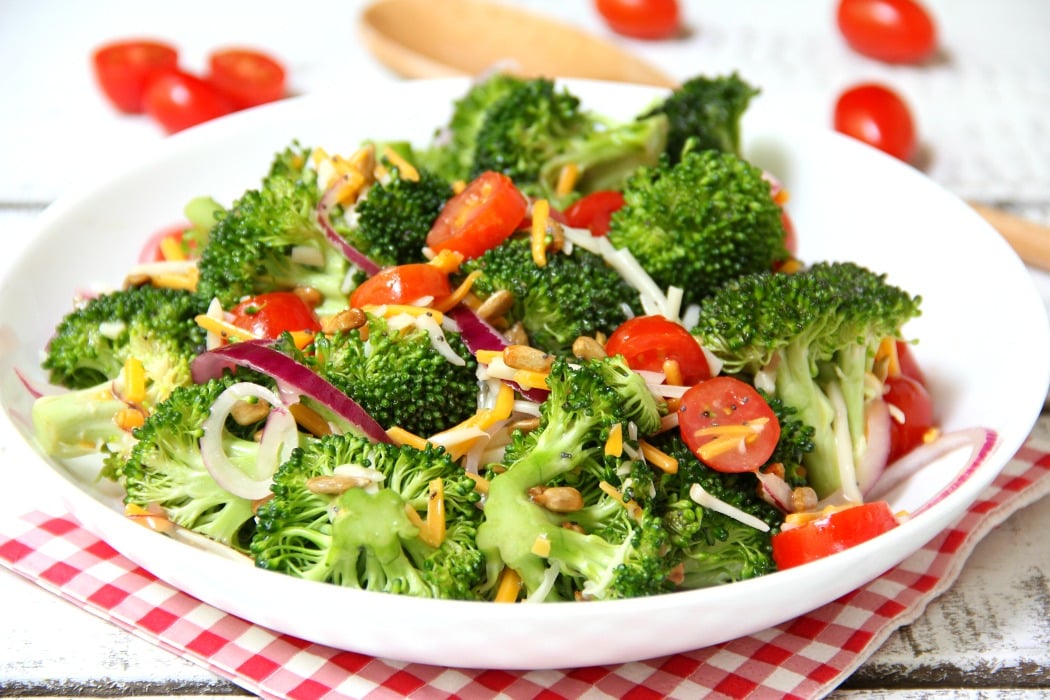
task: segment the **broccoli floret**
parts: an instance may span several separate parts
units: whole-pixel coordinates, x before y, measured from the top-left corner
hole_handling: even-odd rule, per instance
[[[60,457],[74,457],[103,449],[124,453],[133,442],[129,430],[134,423],[119,420],[130,411],[145,413],[169,395],[174,388],[191,382],[190,363],[204,344],[204,332],[193,319],[201,310],[198,298],[189,291],[140,286],[128,288],[94,297],[65,316],[59,323],[46,351],[42,366],[49,371],[52,383],[70,388],[68,392],[45,395],[34,401],[32,413],[36,438],[46,453]],[[141,365],[144,384],[140,387],[129,386],[123,370],[130,359]]]
[[[435,598],[478,599],[485,576],[484,558],[472,540],[481,513],[473,480],[439,448],[428,447],[422,450],[388,443],[374,443],[357,435],[328,435],[295,451],[274,476],[273,497],[259,508],[257,529],[250,548],[258,567],[304,578],[367,590]],[[421,531],[407,510],[425,519],[433,481],[441,480],[444,499],[444,538],[439,542],[421,540]]]
[[[678,461],[678,471],[673,474],[662,474],[657,485],[664,527],[668,530],[671,546],[667,557],[682,564],[682,579],[678,587],[688,589],[714,586],[760,576],[775,570],[770,541],[771,534],[779,527],[783,516],[778,510],[760,497],[756,477],[749,472],[729,473],[718,472],[706,466],[690,451],[677,432],[669,432],[654,438],[654,444]],[[730,516],[702,506],[691,498],[690,493],[693,484],[698,484],[710,495],[765,523],[770,530],[762,530]]]
[[[615,475],[614,457],[605,458],[604,449],[610,430],[619,424],[625,435],[650,434],[659,428],[661,407],[639,375],[629,369],[620,356],[571,365],[562,358],[555,360],[548,379],[550,394],[541,407],[540,427],[516,440],[513,450],[508,450],[503,471],[497,471],[490,480],[484,520],[478,530],[477,541],[493,569],[505,565],[519,574],[526,596],[533,600],[570,598],[576,594],[588,599],[607,599],[646,595],[670,590],[668,562],[662,555],[667,540],[659,518],[643,508],[636,516],[619,502],[613,507],[605,490],[580,485],[580,495],[600,494],[600,499],[586,503],[584,511],[559,513],[545,507],[530,492],[583,479],[590,473]],[[535,549],[549,544],[549,552]]]
[[[225,308],[230,308],[247,296],[299,287],[310,287],[321,293],[323,301],[317,312],[323,314],[345,308],[347,298],[343,288],[349,265],[345,257],[327,239],[316,218],[316,210],[320,197],[315,171],[304,166],[307,157],[294,146],[276,158],[270,172],[258,189],[248,190],[227,210],[219,213],[198,262],[199,277],[198,294],[208,301],[217,297]]]
[[[424,168],[418,168],[419,180],[401,178],[399,169],[394,167],[388,180],[379,182],[367,190],[367,194],[354,206],[353,226],[340,231],[352,245],[380,265],[395,265],[422,261],[426,237],[444,204],[453,194],[451,184]]]
[[[187,291],[143,285],[106,293],[90,299],[69,313],[61,320],[48,344],[42,366],[49,371],[51,383],[73,389],[89,388],[118,376],[129,357],[134,356],[147,365],[155,358],[167,365],[176,364],[177,359],[189,362],[204,345],[205,332],[195,323],[195,316],[203,310],[199,299]]]
[[[473,169],[473,156],[478,132],[490,107],[513,90],[524,84],[525,79],[505,73],[497,72],[473,83],[464,95],[454,101],[452,113],[447,124],[438,130],[431,145],[416,152],[416,163],[428,169],[449,182],[469,179]]]
[[[683,304],[696,303],[726,282],[740,275],[773,269],[776,263],[788,257],[780,208],[773,200],[770,187],[761,170],[733,154],[711,151],[690,151],[675,165],[666,160],[658,167],[640,169],[629,181],[624,191],[625,205],[611,216],[608,238],[615,247],[628,249],[661,288],[674,286],[683,289]]]
[[[551,353],[567,353],[579,336],[593,336],[597,333],[609,334],[626,319],[642,312],[639,293],[598,255],[575,245],[571,251],[548,252],[544,266],[538,266],[532,257],[529,237],[515,236],[462,265],[461,274],[465,275],[477,270],[483,273],[475,280],[472,291],[483,300],[500,290],[510,292],[514,302],[501,320],[509,327],[520,323],[531,345]]]
[[[683,83],[667,97],[642,114],[638,119],[649,119],[657,115],[664,115],[668,121],[666,152],[672,162],[678,162],[687,144],[692,141],[696,149],[712,149],[739,155],[741,119],[752,98],[759,94],[759,90],[742,80],[737,73],[726,76],[711,77],[697,76]]]
[[[110,464],[125,488],[127,503],[146,507],[158,504],[175,524],[242,551],[246,549],[254,526],[252,501],[232,494],[218,485],[207,468],[199,442],[204,432],[204,425],[216,400],[227,388],[249,377],[258,383],[264,381],[261,375],[246,374],[226,374],[221,378],[177,388],[165,401],[157,405],[143,426],[134,431],[136,442],[128,459],[121,464]],[[223,435],[223,450],[232,463],[249,475],[255,472],[260,443],[252,438],[252,434],[262,428],[264,420],[243,426],[228,418]]]
[[[455,110],[447,130],[451,137],[437,152],[455,164],[455,168],[444,167],[442,171],[450,179],[472,179],[486,171],[503,172],[528,196],[550,199],[556,207],[564,206],[578,196],[599,190],[620,189],[630,174],[640,166],[656,164],[666,145],[667,119],[661,115],[620,123],[584,109],[578,97],[548,78],[521,78],[498,75],[473,88]],[[578,175],[571,192],[561,192],[557,184],[566,165],[573,167]],[[436,156],[431,155],[426,162],[433,162]]]
[[[884,338],[900,338],[904,323],[920,314],[921,299],[887,282],[886,277],[851,262],[822,262],[796,274],[764,272],[746,276],[729,283],[701,303],[695,332],[705,348],[723,360],[725,372],[744,374],[796,412],[798,421],[813,428],[813,449],[803,460],[808,481],[822,499],[839,492],[850,500],[859,500],[852,468],[865,453],[865,404],[872,398],[881,396],[881,384],[872,372],[877,347]],[[836,433],[848,435],[848,445],[837,447]]]
[[[434,339],[426,329],[411,324],[405,325],[370,314],[365,326],[327,336],[319,334],[299,359],[352,398],[385,428],[396,426],[419,435],[428,436],[458,424],[476,411],[478,394],[477,363],[457,331],[441,330],[448,357],[435,347],[442,339]]]

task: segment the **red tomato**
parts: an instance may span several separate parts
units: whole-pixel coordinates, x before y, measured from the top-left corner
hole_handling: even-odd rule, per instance
[[[849,46],[859,53],[885,62],[896,63],[917,63],[928,59],[935,51],[937,44],[936,29],[930,15],[922,5],[914,0],[839,0],[836,18],[839,29]]]
[[[834,112],[834,126],[835,130],[875,147],[907,163],[914,157],[917,145],[916,129],[909,107],[898,94],[883,85],[868,83],[851,87],[841,94],[836,102]]]
[[[487,250],[500,244],[517,229],[525,216],[529,201],[505,174],[489,171],[476,177],[464,190],[447,201],[427,236],[426,243],[433,251],[451,250],[461,253],[467,259],[478,257]]]
[[[278,338],[283,332],[306,331],[321,331],[321,325],[314,311],[297,295],[291,292],[271,292],[254,296],[242,302],[231,310],[233,325],[252,331],[257,336],[263,338]]]
[[[896,340],[896,346],[897,358],[900,369],[900,373],[917,381],[921,384],[926,385],[925,375],[914,356],[911,350],[911,344],[901,340]]]
[[[145,89],[150,79],[158,73],[177,68],[178,52],[174,47],[162,42],[147,40],[127,40],[107,44],[100,47],[93,53],[93,64],[96,78],[103,92],[113,105],[125,113],[141,113],[144,107],[143,100]]]
[[[626,36],[644,39],[661,39],[668,38],[678,33],[680,24],[680,12],[677,0],[595,0],[596,8],[603,19],[613,31]]]
[[[213,52],[209,57],[209,72],[206,79],[230,98],[238,109],[251,107],[281,99],[285,93],[285,69],[276,59],[260,51],[243,48],[230,48]]]
[[[352,292],[349,301],[351,306],[357,308],[370,305],[397,304],[410,304],[425,297],[432,297],[437,300],[448,296],[452,290],[447,274],[436,266],[425,263],[411,263],[384,269],[361,284]]]
[[[884,400],[897,410],[891,408],[889,464],[908,452],[922,444],[924,436],[933,426],[933,404],[929,393],[921,383],[909,376],[900,375],[886,379],[886,391],[883,396]]]
[[[755,471],[769,460],[780,438],[780,424],[772,410],[755,388],[740,380],[726,376],[720,376],[697,383],[682,395],[678,417],[682,439],[698,458],[712,469],[723,472],[738,472]]]
[[[661,316],[643,316],[630,319],[621,324],[611,335],[606,344],[606,352],[610,355],[622,355],[632,369],[662,371],[664,362],[671,359],[677,362],[682,375],[683,385],[690,386],[701,380],[711,378],[711,373],[705,355],[698,341],[681,325]]]
[[[611,217],[614,212],[624,206],[624,197],[620,192],[610,190],[593,192],[579,199],[567,208],[564,215],[569,227],[589,229],[594,236],[603,236],[607,234]]]
[[[147,86],[144,99],[144,111],[153,118],[170,134],[227,114],[236,110],[233,101],[205,80],[181,71],[168,71],[153,78]]]
[[[898,521],[885,501],[876,501],[839,510],[795,528],[784,530],[772,536],[771,541],[773,558],[779,570],[783,570],[822,558],[864,542],[892,529],[898,525]]]

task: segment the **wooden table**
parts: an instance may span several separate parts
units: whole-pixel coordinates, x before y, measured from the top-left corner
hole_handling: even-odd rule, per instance
[[[1050,21],[1050,6],[1040,0],[1008,0],[991,6],[979,0],[928,0],[942,28],[944,56],[923,68],[888,67],[849,54],[834,31],[831,1],[807,0],[773,4],[752,0],[710,0],[687,7],[690,38],[664,43],[622,42],[677,77],[736,70],[775,99],[790,94],[813,119],[826,121],[835,92],[850,81],[873,78],[889,81],[903,91],[917,114],[925,148],[921,165],[933,178],[964,198],[991,203],[1050,225],[1050,135],[1046,130],[1050,93],[1050,56],[1041,43]],[[208,48],[233,42],[263,46],[287,60],[294,90],[357,89],[369,81],[390,77],[354,41],[354,20],[361,3],[309,0],[291,5],[269,1],[218,3],[189,0],[164,8],[125,0],[75,4],[51,0],[10,0],[0,5],[0,65],[4,66],[0,107],[0,226],[6,251],[15,251],[31,233],[36,215],[56,197],[129,160],[163,137],[146,119],[116,116],[96,93],[87,64],[91,47],[108,38],[149,34],[179,43],[189,66],[199,67]],[[1034,697],[1050,686],[1050,549],[1050,500],[1043,500],[1018,513],[983,540],[956,583],[913,624],[898,631],[837,691],[833,697]],[[244,695],[238,687],[86,613],[5,570],[0,571],[0,696],[57,696]],[[594,31],[605,31],[585,2],[564,7],[556,0],[521,0],[519,4],[569,18]],[[1050,275],[1033,269],[1031,274],[1045,299],[1050,300]],[[1050,417],[1045,415],[1036,429],[1050,432]]]

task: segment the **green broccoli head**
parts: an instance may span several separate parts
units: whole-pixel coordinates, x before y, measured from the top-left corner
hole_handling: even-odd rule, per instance
[[[448,329],[441,332],[449,354],[442,353],[435,345],[440,339],[435,340],[426,329],[413,325],[403,327],[379,316],[369,315],[366,326],[328,336],[318,335],[301,360],[351,397],[385,428],[398,426],[418,435],[428,436],[458,424],[476,411],[478,390],[477,363],[457,332]]]
[[[418,180],[403,178],[396,167],[391,170],[390,179],[372,186],[354,208],[354,225],[340,231],[352,245],[380,265],[396,265],[422,261],[427,234],[440,213],[444,203],[453,196],[451,184],[428,170],[420,167]]]
[[[431,145],[416,152],[418,165],[430,170],[440,177],[450,182],[469,179],[474,168],[473,159],[478,134],[491,106],[524,84],[526,79],[508,74],[497,72],[473,83],[467,92],[453,102],[453,110],[447,123],[435,134]]]
[[[517,438],[505,457],[505,470],[492,476],[485,505],[485,518],[478,530],[477,541],[492,566],[503,564],[519,573],[527,596],[536,599],[555,599],[577,593],[591,599],[630,597],[669,590],[669,562],[661,556],[666,540],[658,518],[644,511],[638,514],[594,480],[604,474],[614,479],[623,469],[618,458],[606,456],[603,451],[611,430],[618,425],[625,435],[648,435],[659,428],[661,407],[639,375],[631,371],[619,356],[570,365],[563,359],[555,360],[548,381],[550,394],[541,406],[540,426],[526,436]],[[549,508],[536,494],[550,488],[566,488],[569,483],[582,500],[582,508],[567,511]],[[607,485],[618,489],[619,481]]]
[[[306,156],[294,148],[278,155],[271,170],[259,188],[245,192],[228,210],[219,213],[198,261],[198,293],[206,302],[216,298],[228,309],[245,297],[267,292],[309,287],[321,293],[323,301],[317,312],[326,313],[345,308],[347,298],[343,288],[349,265],[345,257],[327,239],[316,218],[316,209],[321,196],[314,171],[305,167]]]
[[[775,570],[770,539],[782,521],[782,514],[759,496],[757,479],[750,472],[726,473],[716,471],[703,464],[684,443],[677,432],[669,432],[654,438],[654,444],[678,461],[678,471],[673,474],[661,474],[657,490],[661,499],[660,511],[671,545],[667,556],[682,565],[683,580],[678,586],[688,589],[714,586],[760,576]],[[764,531],[730,516],[702,506],[691,498],[690,493],[693,484],[698,484],[711,496],[765,523],[770,530]]]
[[[476,507],[480,499],[472,480],[442,450],[430,447],[423,450],[373,441],[350,434],[326,436],[296,451],[274,476],[273,497],[260,507],[251,551],[259,567],[300,577],[360,589],[422,597],[475,599],[485,578],[484,558],[473,544],[473,533],[482,512]],[[420,540],[420,528],[408,511],[426,518],[431,482],[441,480],[444,495],[445,537],[437,545]]]
[[[648,119],[661,114],[668,120],[666,152],[672,162],[678,162],[688,144],[700,150],[711,149],[740,155],[740,122],[753,97],[760,91],[742,80],[737,73],[726,76],[711,77],[697,76],[683,83],[667,97],[642,114],[638,119]]]
[[[203,310],[200,299],[190,292],[143,285],[107,293],[90,299],[69,313],[61,320],[48,344],[42,366],[49,371],[51,383],[74,389],[87,389],[119,376],[128,358],[134,357],[141,361],[152,379],[173,387],[189,379],[188,364],[203,347],[205,333],[195,322],[195,316]]]
[[[794,412],[799,421],[813,429],[813,450],[803,460],[810,484],[823,499],[842,488],[855,495],[856,485],[841,477],[842,471],[849,473],[852,464],[840,464],[846,456],[858,461],[865,451],[865,404],[878,393],[871,379],[876,349],[883,338],[899,338],[906,322],[920,314],[921,298],[887,282],[886,276],[849,262],[821,262],[795,275],[769,272],[748,275],[729,283],[701,303],[698,320],[694,330],[704,347],[724,361],[724,371],[751,376]],[[837,425],[848,429],[853,449],[841,451],[836,448],[835,429]]]
[[[570,252],[548,253],[545,266],[539,266],[533,260],[529,237],[515,236],[477,258],[465,262],[461,269],[463,276],[478,269],[483,274],[474,281],[473,292],[483,299],[501,290],[509,291],[515,300],[503,319],[509,327],[520,322],[532,345],[551,353],[564,354],[570,351],[573,343],[579,336],[593,336],[597,333],[609,334],[626,319],[642,312],[639,293],[598,255],[577,246]]]
[[[773,200],[770,187],[761,170],[735,155],[716,151],[688,151],[676,165],[665,160],[660,166],[640,169],[628,182],[624,192],[625,205],[611,216],[608,238],[615,247],[629,250],[660,287],[681,287],[685,304],[695,303],[731,279],[745,274],[772,269],[788,257],[780,208]]]
[[[227,388],[250,377],[255,381],[266,381],[252,373],[243,373],[177,388],[166,400],[158,404],[142,426],[134,431],[136,441],[127,460],[120,464],[110,464],[125,488],[127,503],[141,506],[160,505],[174,524],[240,550],[245,550],[254,525],[252,501],[233,495],[218,485],[207,468],[199,442],[204,433],[204,425],[211,413],[213,404]],[[222,441],[223,451],[233,464],[248,474],[255,472],[260,443],[251,436],[263,427],[262,421],[241,425],[228,418]]]

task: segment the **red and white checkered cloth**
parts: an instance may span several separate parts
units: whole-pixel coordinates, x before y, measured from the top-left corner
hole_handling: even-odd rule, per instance
[[[958,522],[896,568],[867,585],[811,613],[754,635],[693,652],[616,666],[525,672],[459,670],[389,661],[314,644],[260,627],[207,605],[158,580],[82,528],[70,515],[33,512],[3,525],[0,531],[0,563],[56,594],[265,698],[314,699],[412,697],[576,698],[742,697],[747,695],[804,698],[823,697],[854,671],[894,630],[917,619],[930,601],[954,583],[967,557],[981,538],[1015,511],[1050,493],[1050,422],[1044,417],[1030,438],[995,481]]]

